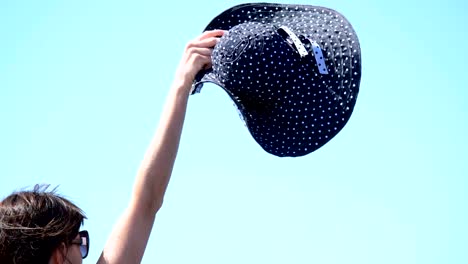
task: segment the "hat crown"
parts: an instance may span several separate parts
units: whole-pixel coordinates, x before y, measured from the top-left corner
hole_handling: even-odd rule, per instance
[[[264,36],[270,27],[270,26],[261,23],[253,22],[242,24],[234,27],[230,30],[220,39],[220,43],[216,46],[213,52],[213,56],[221,63],[232,63],[240,59],[243,54],[246,50],[253,50],[262,51],[263,45]],[[223,47],[219,49],[216,47]]]
[[[215,48],[212,55],[213,63],[213,72],[217,75],[221,77],[220,82],[224,84],[226,90],[237,98],[237,106],[243,109],[247,109],[252,114],[269,113],[268,109],[275,105],[262,100],[258,100],[256,93],[261,90],[268,94],[271,85],[265,81],[267,78],[273,80],[278,76],[269,65],[268,58],[273,54],[268,54],[278,51],[272,47],[273,42],[278,40],[271,25],[255,22],[249,22],[235,26],[226,33]]]

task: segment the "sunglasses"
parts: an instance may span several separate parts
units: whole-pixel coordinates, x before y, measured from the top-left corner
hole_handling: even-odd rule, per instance
[[[82,258],[83,259],[87,257],[89,250],[89,235],[87,231],[81,231],[77,234],[79,234],[79,238],[75,239],[71,241],[71,244],[74,244],[79,245]]]

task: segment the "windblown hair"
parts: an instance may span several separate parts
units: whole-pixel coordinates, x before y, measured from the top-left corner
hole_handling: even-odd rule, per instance
[[[54,250],[59,247],[62,242],[68,246],[78,233],[81,225],[86,218],[82,210],[65,198],[57,194],[55,189],[48,191],[48,185],[36,185],[32,191],[21,191],[13,193],[0,202],[0,264],[47,264]]]

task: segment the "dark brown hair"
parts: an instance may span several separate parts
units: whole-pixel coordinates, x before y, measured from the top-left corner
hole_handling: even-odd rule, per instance
[[[36,185],[32,191],[21,191],[13,193],[0,202],[0,263],[5,264],[22,264],[39,263],[47,264],[53,252],[63,241],[67,246],[78,233],[81,225],[86,217],[80,208],[65,198],[57,194],[55,189],[47,191],[49,185]]]

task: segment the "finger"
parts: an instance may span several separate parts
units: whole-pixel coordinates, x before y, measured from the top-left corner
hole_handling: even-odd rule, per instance
[[[196,39],[201,40],[208,38],[215,37],[220,37],[224,35],[227,31],[223,30],[209,30],[204,32]]]
[[[212,61],[211,57],[204,57],[202,61],[203,69],[208,69],[212,67]]]
[[[208,38],[201,40],[195,40],[188,43],[187,48],[195,47],[208,48],[212,48],[219,42],[219,38],[215,37],[210,37],[212,38]]]
[[[191,47],[189,50],[189,52],[193,54],[197,54],[205,56],[210,57],[212,53],[212,49],[208,48],[196,47]]]
[[[212,61],[210,56],[203,55],[198,53],[193,53],[188,62],[188,64],[192,65],[197,72],[201,69],[207,69],[211,67],[212,65]]]

